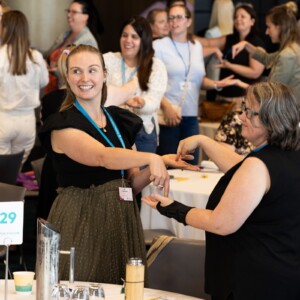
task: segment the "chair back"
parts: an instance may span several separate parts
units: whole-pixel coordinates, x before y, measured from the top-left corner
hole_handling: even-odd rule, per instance
[[[22,152],[11,154],[1,154],[0,157],[0,182],[6,183],[9,184],[16,184],[18,174],[19,174],[23,157],[24,153],[24,149]]]
[[[188,295],[205,299],[211,299],[209,295],[204,292],[204,270],[205,248],[205,241],[201,240],[195,240],[180,238],[173,238],[167,242],[162,249],[157,248],[160,252],[149,267],[148,271],[149,277],[149,288],[158,289]]]
[[[5,183],[0,182],[0,202],[16,201],[20,201],[24,200],[26,189],[26,188],[20,186],[7,184]]]
[[[31,165],[33,169],[35,177],[37,181],[39,187],[40,187],[41,179],[41,175],[43,166],[45,159],[45,157],[41,158],[31,161]]]

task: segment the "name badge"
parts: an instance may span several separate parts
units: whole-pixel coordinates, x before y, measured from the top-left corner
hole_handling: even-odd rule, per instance
[[[189,81],[184,81],[180,82],[180,89],[182,90],[187,89],[185,90],[190,90],[191,88],[191,82]]]
[[[126,187],[119,187],[119,196],[121,201],[133,201],[133,199],[132,188]]]

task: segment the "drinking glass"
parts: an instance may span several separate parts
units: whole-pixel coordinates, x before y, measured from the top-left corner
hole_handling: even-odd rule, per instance
[[[89,287],[89,294],[90,298],[88,299],[101,300],[99,299],[103,300],[105,299],[105,295],[104,290],[100,284],[91,284]]]
[[[72,299],[78,299],[89,300],[89,288],[84,286],[76,286],[74,290],[72,295]]]
[[[68,288],[66,284],[56,284],[53,286],[51,298],[53,300],[64,300],[71,299],[71,296]]]

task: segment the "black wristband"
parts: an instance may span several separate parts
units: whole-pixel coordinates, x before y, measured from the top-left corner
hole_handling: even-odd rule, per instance
[[[190,207],[183,204],[179,202],[175,201],[173,203],[167,206],[161,206],[161,203],[159,202],[156,207],[157,209],[160,213],[161,214],[170,218],[173,218],[179,222],[185,224],[183,225],[187,225],[185,221],[185,220],[187,213],[194,207]]]

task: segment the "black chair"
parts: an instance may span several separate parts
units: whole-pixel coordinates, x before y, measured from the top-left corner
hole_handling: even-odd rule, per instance
[[[149,262],[150,260],[148,256],[148,262],[149,288],[164,290],[172,292],[184,294],[205,299],[212,299],[209,295],[204,292],[204,270],[205,248],[205,241],[201,240],[195,240],[179,238],[168,238],[167,242],[161,247],[159,246],[155,248],[155,241],[150,251],[154,251],[154,259],[150,265]],[[158,238],[156,242],[160,242]],[[155,253],[156,250],[160,253]]]
[[[36,179],[39,187],[40,187],[41,179],[42,170],[45,159],[45,157],[44,157],[31,161],[31,165],[33,169],[35,176]]]
[[[22,161],[24,153],[24,149],[22,152],[11,154],[1,154],[0,157],[0,182],[1,182],[9,184],[16,184],[18,174],[20,171]]]

